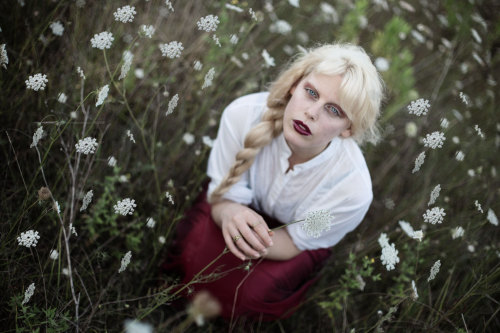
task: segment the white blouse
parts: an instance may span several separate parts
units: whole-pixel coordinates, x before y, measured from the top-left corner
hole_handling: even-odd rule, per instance
[[[241,179],[224,194],[223,198],[251,206],[284,223],[288,223],[304,218],[308,212],[326,209],[333,215],[331,229],[322,233],[319,238],[308,237],[301,227],[299,222],[286,227],[297,248],[301,250],[308,250],[331,247],[337,243],[349,232],[357,227],[365,215],[373,198],[370,174],[361,151],[356,142],[350,138],[334,138],[325,150],[307,162],[294,165],[293,169],[287,172],[291,151],[282,133],[260,151],[251,167],[242,175]],[[218,133],[209,157],[207,174],[211,179],[208,190],[208,196],[212,193],[222,180],[235,160],[235,155],[243,148],[245,136],[260,120],[263,113],[266,109],[267,91],[243,96],[232,102],[223,112]]]

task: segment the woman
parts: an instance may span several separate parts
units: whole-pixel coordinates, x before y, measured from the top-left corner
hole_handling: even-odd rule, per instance
[[[207,289],[221,304],[223,317],[243,316],[268,320],[289,316],[314,280],[314,275],[330,255],[330,249],[361,222],[372,201],[371,179],[364,159],[358,145],[367,141],[375,142],[378,138],[376,124],[383,95],[383,82],[369,58],[361,47],[342,44],[320,46],[300,56],[280,75],[267,92],[253,94],[241,97],[231,103],[223,112],[217,138],[209,158],[207,175],[211,178],[206,195],[202,194],[181,225],[186,234],[180,243],[184,283],[191,281],[203,269],[204,281],[193,286],[192,295]],[[331,228],[316,238],[309,237],[298,222],[274,231],[269,229],[304,218],[309,211],[326,210],[332,214]],[[209,264],[227,248],[231,252],[221,256],[215,263]]]

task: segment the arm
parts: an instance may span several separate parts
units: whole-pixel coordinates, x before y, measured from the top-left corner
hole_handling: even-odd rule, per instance
[[[216,224],[221,228],[225,242],[229,249],[234,255],[243,260],[250,258],[258,258],[262,256],[272,260],[287,260],[293,258],[301,252],[295,245],[285,228],[280,229],[275,232],[270,232],[266,223],[262,217],[249,207],[229,200],[223,200],[212,205],[211,215]],[[241,235],[241,239],[234,240],[235,235]]]

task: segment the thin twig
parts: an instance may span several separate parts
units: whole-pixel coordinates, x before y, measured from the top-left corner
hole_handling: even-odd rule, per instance
[[[17,165],[23,182],[25,189],[27,193],[28,195],[29,193],[29,192],[25,181],[20,167],[19,163],[17,159],[17,155],[15,151],[14,147],[12,143],[9,135],[7,131],[5,131],[5,132],[7,136],[12,149],[13,149],[15,158],[15,161]]]

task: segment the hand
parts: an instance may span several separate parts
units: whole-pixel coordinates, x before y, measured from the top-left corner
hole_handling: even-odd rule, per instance
[[[262,217],[249,207],[227,200],[212,205],[212,216],[217,224],[221,227],[224,239],[228,248],[234,255],[243,260],[250,258],[258,258],[262,255],[267,254],[267,248],[273,245],[272,236],[274,232],[269,232],[269,228]]]

